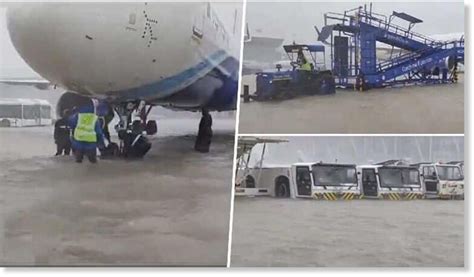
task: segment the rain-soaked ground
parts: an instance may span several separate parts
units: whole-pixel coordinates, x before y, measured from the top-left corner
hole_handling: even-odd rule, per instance
[[[247,134],[276,133],[284,134],[295,133],[413,133],[464,133],[464,90],[463,75],[461,74],[459,83],[455,84],[424,86],[410,86],[398,88],[373,89],[366,92],[360,92],[338,89],[334,95],[325,95],[307,96],[281,101],[240,103],[239,133]],[[243,85],[249,85],[251,94],[255,91],[255,74],[242,77]]]
[[[237,198],[234,206],[231,266],[302,266],[335,267],[460,267],[464,266],[464,201],[446,200],[389,201],[377,200],[327,201],[278,199],[274,198]]]
[[[77,165],[71,157],[53,157],[52,127],[16,128],[0,129],[0,223],[0,264],[5,265],[166,265],[170,266],[191,265],[222,266],[226,264],[227,252],[233,151],[234,145],[234,119],[214,120],[215,137],[209,154],[201,154],[193,151],[195,131],[200,118],[193,119],[163,120],[159,122],[160,135],[154,139],[152,151],[142,160],[134,161],[112,160],[100,160],[96,166],[85,162]]]

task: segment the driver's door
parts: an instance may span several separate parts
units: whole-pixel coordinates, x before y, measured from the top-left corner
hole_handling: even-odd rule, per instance
[[[426,166],[422,168],[424,182],[425,190],[428,193],[437,193],[438,191],[438,179],[435,168],[434,166]]]
[[[297,192],[299,196],[311,196],[312,181],[311,180],[311,173],[309,169],[309,167],[302,166],[298,166],[297,168],[296,166],[296,178]]]
[[[363,194],[364,196],[377,197],[378,195],[378,188],[376,176],[375,169],[363,169],[362,172],[362,186]]]

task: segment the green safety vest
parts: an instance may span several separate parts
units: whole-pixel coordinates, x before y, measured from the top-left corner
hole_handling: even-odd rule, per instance
[[[95,127],[98,117],[93,113],[79,113],[78,116],[78,120],[77,125],[74,131],[74,138],[76,141],[83,142],[96,143],[97,141],[97,135],[95,131]]]
[[[300,70],[307,71],[311,71],[311,67],[310,63],[307,62],[307,63],[302,64],[300,68]]]

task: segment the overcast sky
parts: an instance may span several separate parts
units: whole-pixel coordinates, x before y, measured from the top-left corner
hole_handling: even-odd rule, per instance
[[[333,12],[342,13],[346,10],[354,8],[370,2],[281,2],[277,3],[267,2],[254,2],[247,3],[247,11],[246,15],[248,24],[251,31],[251,35],[258,36],[266,36],[284,38],[288,42],[295,40],[301,43],[310,43],[316,41],[316,34],[314,30],[315,24],[320,30],[324,23],[324,14],[328,12]],[[414,16],[424,21],[413,28],[415,31],[427,35],[434,34],[457,33],[464,32],[464,5],[462,1],[440,2],[381,2],[373,1],[373,11],[385,15],[390,15],[393,11],[404,12]],[[408,26],[402,21],[397,21],[403,26]]]

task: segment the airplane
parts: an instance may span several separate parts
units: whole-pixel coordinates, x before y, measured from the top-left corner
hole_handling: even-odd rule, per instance
[[[107,125],[113,118],[114,111],[120,118],[116,131],[129,130],[133,113],[139,114],[148,134],[156,134],[156,122],[147,118],[152,106],[162,106],[176,110],[199,111],[205,109],[211,111],[227,111],[236,109],[239,69],[241,32],[239,12],[235,9],[232,28],[223,24],[214,2],[159,3],[26,3],[9,5],[7,12],[7,26],[13,45],[27,64],[52,85],[62,87],[68,91],[58,100],[57,113],[83,105],[93,99],[106,104],[112,117],[107,120]],[[44,80],[38,83],[26,82],[31,85],[44,87]],[[15,80],[1,80],[5,83],[14,84]]]

